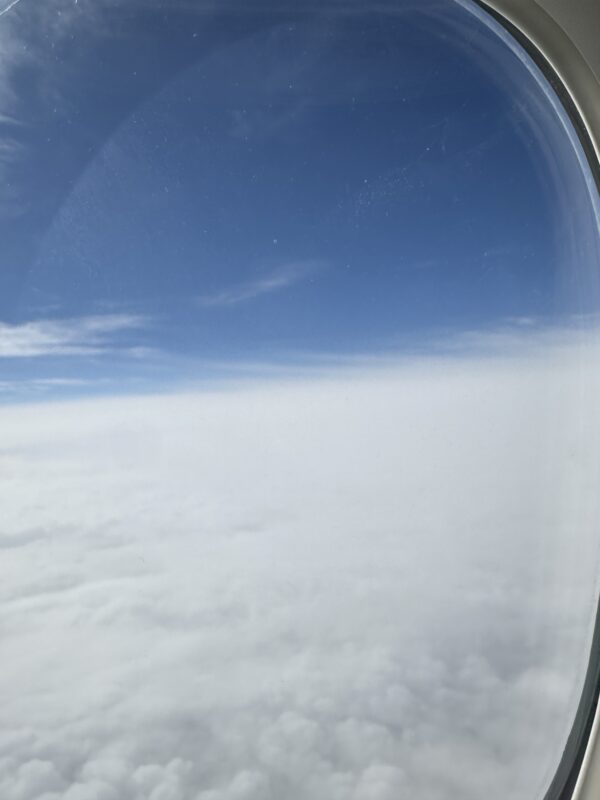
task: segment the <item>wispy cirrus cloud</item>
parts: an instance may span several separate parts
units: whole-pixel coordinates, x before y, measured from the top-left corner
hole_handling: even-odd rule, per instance
[[[1,10],[0,11],[0,16],[2,16],[7,13],[15,6],[21,1],[19,0],[12,0],[8,5]]]
[[[230,307],[251,301],[264,295],[282,291],[310,277],[323,267],[323,263],[315,260],[303,261],[288,263],[271,272],[249,281],[235,284],[215,293],[203,295],[197,298],[197,303],[202,307]]]
[[[97,354],[113,349],[117,344],[115,337],[129,331],[139,330],[147,325],[148,321],[145,316],[128,314],[111,314],[86,316],[66,319],[42,319],[16,324],[0,323],[0,358],[26,358],[46,356],[68,356]]]
[[[55,138],[46,130],[61,119],[73,120],[73,107],[69,94],[72,75],[82,75],[81,65],[75,56],[62,62],[51,55],[67,42],[97,41],[108,34],[111,4],[105,0],[49,0],[43,3],[22,2],[18,0],[5,1],[0,7],[0,219],[10,219],[26,213],[37,195],[29,180],[24,175],[42,147],[48,147],[46,161],[54,161],[53,156],[48,156]],[[57,173],[53,186],[57,192],[61,184]],[[42,197],[47,201],[51,193],[46,185]],[[28,88],[24,90],[23,74],[28,74]],[[76,134],[69,140],[72,152],[77,138]]]

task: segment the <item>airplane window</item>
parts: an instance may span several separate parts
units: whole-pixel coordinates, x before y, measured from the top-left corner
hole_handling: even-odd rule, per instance
[[[541,800],[555,778],[584,693],[599,595],[600,447],[599,210],[597,189],[573,124],[550,83],[521,46],[470,0],[277,2],[162,0],[12,0],[0,13],[0,797],[10,800],[481,800]]]

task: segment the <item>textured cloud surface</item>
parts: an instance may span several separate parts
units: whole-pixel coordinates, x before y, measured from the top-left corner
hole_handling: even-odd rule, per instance
[[[590,529],[596,517],[594,484],[597,480],[589,386],[563,349],[529,358],[461,358],[343,371],[326,378],[262,382],[218,391],[1,409],[0,416],[0,537],[2,661],[0,668],[0,797],[18,800],[268,800],[396,800],[400,798],[534,798],[542,795],[558,762],[580,692],[594,610],[597,555]]]

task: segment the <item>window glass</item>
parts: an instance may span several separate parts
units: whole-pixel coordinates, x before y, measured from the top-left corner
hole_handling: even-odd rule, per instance
[[[572,124],[549,84],[523,50],[474,4],[465,1],[273,3],[166,0],[13,0],[0,13],[0,794],[16,800],[349,800],[542,798],[559,764],[583,689],[598,599],[599,448],[598,207],[596,190]]]

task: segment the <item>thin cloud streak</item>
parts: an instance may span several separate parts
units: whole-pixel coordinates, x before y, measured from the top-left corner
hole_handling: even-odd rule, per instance
[[[46,356],[69,356],[94,354],[104,352],[114,344],[114,335],[129,331],[138,330],[147,324],[147,320],[144,316],[125,314],[113,314],[54,320],[38,320],[17,324],[0,323],[0,358],[26,358]]]
[[[70,391],[76,391],[85,388],[99,388],[107,385],[107,381],[99,378],[94,380],[80,378],[58,377],[52,377],[48,378],[37,378],[21,380],[0,380],[0,396],[5,396],[12,399],[13,395],[28,396],[45,395],[53,390]]]
[[[268,274],[252,281],[236,284],[219,292],[202,296],[197,299],[198,305],[202,307],[231,307],[253,300],[264,295],[284,290],[310,277],[320,266],[319,262],[311,261],[301,261],[287,264]]]
[[[0,12],[0,17],[7,13],[15,6],[21,1],[19,0],[12,0],[12,2],[6,7],[2,10]]]

